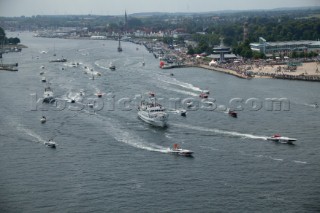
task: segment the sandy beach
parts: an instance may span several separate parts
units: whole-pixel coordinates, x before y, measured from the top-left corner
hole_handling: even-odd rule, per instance
[[[198,67],[233,75],[240,78],[280,78],[284,79],[305,80],[320,81],[320,62],[305,62],[296,66],[290,67],[286,64],[279,65],[269,64],[256,63],[252,64],[236,64],[232,63],[219,65],[212,65],[210,66],[206,64],[202,63],[197,65]]]

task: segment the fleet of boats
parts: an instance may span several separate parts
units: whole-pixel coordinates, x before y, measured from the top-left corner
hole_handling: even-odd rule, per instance
[[[155,93],[153,92],[148,92],[149,100],[143,100],[138,107],[138,117],[145,122],[154,126],[159,127],[166,127],[168,120],[168,115],[165,108],[160,104],[156,102]],[[192,156],[193,151],[185,149],[180,148],[178,144],[174,144],[172,148],[168,148],[167,152],[173,154],[185,156]],[[274,135],[265,139],[276,142],[291,144],[298,140],[294,138],[284,137],[278,134]],[[45,89],[43,96],[43,103],[53,103],[55,100],[52,89],[48,85]],[[209,97],[210,91],[208,90],[202,90],[198,97],[205,99]],[[50,140],[44,143],[47,147],[56,148],[56,144],[54,141]],[[186,116],[187,110],[181,108],[176,111],[182,116]],[[229,109],[227,112],[232,117],[237,118],[237,112],[233,111]],[[52,60],[49,62],[67,62],[66,58]],[[119,36],[118,52],[122,52],[122,49]],[[40,120],[41,123],[45,123],[47,118],[43,115]],[[187,109],[192,106],[192,102],[186,102]],[[115,65],[110,64],[109,69],[114,70],[116,69]],[[87,103],[88,107],[92,108],[94,107],[94,103]],[[97,91],[96,95],[100,98],[102,97],[102,93]],[[80,90],[79,96],[83,96],[84,94],[83,90]],[[42,82],[47,82],[46,78],[42,76]],[[75,103],[75,99],[71,99],[70,103]],[[72,63],[74,67],[79,64]],[[40,75],[45,74],[41,70]],[[144,60],[141,65],[145,65]],[[169,76],[174,76],[172,72]],[[94,76],[92,74],[92,80],[94,80]],[[44,69],[44,66],[41,66],[41,69]],[[314,105],[317,107],[319,105]]]

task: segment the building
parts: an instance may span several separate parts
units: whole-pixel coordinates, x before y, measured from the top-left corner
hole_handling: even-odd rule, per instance
[[[224,62],[225,60],[234,59],[237,57],[233,54],[231,54],[231,50],[230,47],[228,47],[224,46],[223,42],[223,38],[220,38],[221,43],[220,44],[220,45],[213,48],[213,54],[209,55],[208,57],[218,61],[220,62]]]
[[[286,55],[293,52],[309,52],[313,51],[314,52],[320,53],[320,41],[303,40],[301,41],[293,41],[273,42],[267,42],[264,38],[260,37],[258,43],[250,43],[250,46],[253,51],[257,51],[263,53],[267,55],[269,54],[273,54],[277,55],[282,54]]]

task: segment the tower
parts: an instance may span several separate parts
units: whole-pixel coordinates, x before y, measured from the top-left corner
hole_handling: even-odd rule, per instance
[[[125,27],[124,25],[125,29],[126,34],[127,32],[128,22],[126,10],[125,11]]]
[[[243,42],[246,42],[244,41],[248,39],[248,22],[245,22],[243,26]]]

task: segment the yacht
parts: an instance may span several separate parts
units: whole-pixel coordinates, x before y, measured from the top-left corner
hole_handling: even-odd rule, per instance
[[[165,111],[165,108],[159,104],[154,101],[150,103],[148,102],[142,101],[139,107],[138,108],[138,117],[147,123],[151,124],[152,125],[160,127],[164,127],[167,125],[168,115]]]
[[[43,102],[46,103],[53,103],[55,100],[53,96],[53,92],[51,88],[50,88],[48,85],[45,89],[43,97]]]
[[[174,144],[172,150],[170,147],[168,151],[168,152],[172,154],[175,154],[185,156],[192,156],[193,152],[193,151],[185,149],[181,149],[178,144]]]
[[[270,141],[285,143],[290,144],[294,144],[292,143],[298,140],[294,138],[284,137],[278,134],[276,134],[270,137],[267,137],[267,140],[272,140]]]

